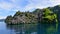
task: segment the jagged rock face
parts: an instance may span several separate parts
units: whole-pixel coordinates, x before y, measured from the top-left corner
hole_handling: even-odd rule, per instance
[[[31,12],[19,12],[21,11],[15,12],[17,13],[13,16],[8,16],[5,20],[6,23],[9,24],[16,24],[29,23],[36,23],[41,22],[42,24],[43,20],[45,21],[50,20],[53,20],[58,17],[54,17],[57,15],[54,15],[54,13],[51,15],[49,14],[53,13],[48,9],[36,9],[35,11]],[[45,20],[43,19],[45,18]],[[44,14],[44,15],[43,16],[43,14]],[[52,18],[53,19],[51,19],[51,18]],[[46,19],[47,19],[48,20],[46,20]]]
[[[11,21],[9,18],[7,21],[8,24],[17,24],[28,23],[37,23],[37,16],[34,14],[27,13],[27,15],[25,12],[24,14],[18,15],[17,15],[13,17],[12,17]],[[22,16],[21,17],[21,15],[22,15]],[[6,17],[6,19],[7,19],[7,18]]]
[[[21,23],[25,23],[25,18],[24,17],[26,16],[19,17],[21,16],[15,16],[16,19],[14,19],[10,22],[18,24]]]

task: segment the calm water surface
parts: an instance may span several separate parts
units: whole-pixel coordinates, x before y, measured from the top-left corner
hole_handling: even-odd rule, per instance
[[[60,34],[60,25],[58,24],[52,24],[54,25],[50,24],[52,25],[48,24],[30,24],[18,25],[6,25],[5,22],[0,22],[0,34]]]

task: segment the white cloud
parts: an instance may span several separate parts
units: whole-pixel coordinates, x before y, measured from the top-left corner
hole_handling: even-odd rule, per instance
[[[60,4],[60,0],[29,0],[30,3],[27,5],[26,5],[24,9],[27,10],[29,10],[35,8],[41,8],[39,9],[49,7],[53,6],[58,5]]]
[[[8,15],[10,11],[19,11],[17,10],[23,11],[27,11],[33,9],[38,8],[42,9],[40,8],[44,8],[52,6],[59,5],[60,4],[60,0],[9,0],[10,2],[4,0],[0,0],[0,15],[0,19],[3,18],[4,18]],[[5,12],[8,14],[5,16],[1,16],[2,15],[3,15],[4,11]],[[24,3],[27,3],[25,6]],[[1,1],[2,1],[2,2],[1,3]],[[24,6],[23,7],[23,5],[24,5]],[[13,12],[13,14],[14,14],[14,13]]]
[[[60,5],[60,0],[50,0],[50,2],[54,5],[52,6],[56,5]]]
[[[16,10],[17,8],[17,10],[21,8],[21,7],[13,3],[4,2],[0,2],[0,9],[11,11],[12,10]]]
[[[0,19],[5,19],[7,17],[5,16],[0,16]]]
[[[4,2],[3,2],[1,3],[0,4],[0,8],[2,9],[6,9],[4,10],[12,8],[12,4]]]
[[[8,10],[8,11],[11,11],[12,10],[12,11],[15,11],[15,10],[27,11],[27,10],[30,10],[35,8],[46,8],[46,7],[53,6],[60,4],[60,0],[26,0],[27,2],[30,2],[27,5],[25,5],[25,7],[22,8],[20,5],[25,2],[20,1],[25,1],[25,0],[10,0],[11,2],[5,2],[4,0],[3,2],[0,2],[0,8],[4,10]],[[22,2],[22,3],[21,3]]]

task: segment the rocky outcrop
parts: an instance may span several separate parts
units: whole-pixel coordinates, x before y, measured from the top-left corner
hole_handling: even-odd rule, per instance
[[[43,23],[44,21],[44,23],[51,22],[55,20],[57,23],[57,15],[53,13],[53,12],[46,8],[44,9],[36,9],[35,11],[31,12],[19,12],[21,11],[16,12],[14,16],[7,16],[7,18],[5,20],[6,23],[9,24],[27,24],[30,23],[28,24],[34,23],[38,23],[39,22]]]
[[[20,24],[27,23],[25,24],[30,23],[36,23],[37,21],[37,16],[35,14],[25,13],[24,14],[16,15],[15,14],[12,18],[11,15],[8,19],[8,16],[5,20],[6,23],[9,24]],[[11,18],[11,19],[10,20],[10,18]]]

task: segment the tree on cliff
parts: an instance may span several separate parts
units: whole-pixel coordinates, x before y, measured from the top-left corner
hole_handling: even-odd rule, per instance
[[[30,13],[31,12],[23,12],[17,11],[14,16],[7,16],[7,19],[6,17],[5,22],[8,22],[6,23],[11,22],[12,22],[13,19],[14,23],[16,22],[14,21],[18,22],[19,20],[19,24],[21,22],[22,24],[22,22],[26,23],[24,22],[28,23],[29,21],[29,23],[36,22],[37,24],[38,18],[37,20],[38,16],[38,13],[41,12],[43,13],[40,13],[40,15],[43,14],[42,16],[43,20],[41,20],[42,22],[47,23],[51,22],[51,24],[54,20],[55,21],[58,23],[57,19],[57,15],[54,13],[52,13],[54,12],[46,8],[44,9],[37,9],[34,11]]]
[[[17,11],[14,16],[18,16],[22,13],[20,11]]]
[[[5,20],[6,23],[10,22],[13,18],[12,18],[11,14],[10,16],[7,16],[7,18]]]
[[[44,9],[43,14],[43,19],[44,21],[49,23],[49,22],[53,23],[51,22],[54,21],[58,22],[57,19],[57,15],[53,13],[53,12],[48,9]]]

